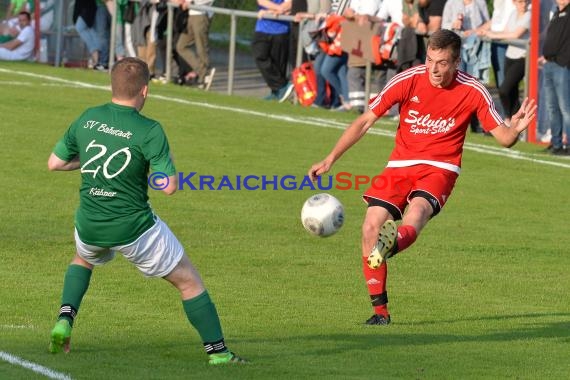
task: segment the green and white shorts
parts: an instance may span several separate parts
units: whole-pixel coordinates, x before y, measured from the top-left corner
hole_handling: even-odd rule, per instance
[[[132,263],[147,277],[164,277],[171,273],[182,258],[184,254],[184,249],[178,240],[166,224],[156,215],[156,222],[151,228],[146,231],[136,240],[130,244],[104,248],[87,244],[81,241],[76,228],[75,232],[76,249],[79,256],[89,263],[96,266],[105,264],[113,259],[116,252],[120,252],[128,261]]]

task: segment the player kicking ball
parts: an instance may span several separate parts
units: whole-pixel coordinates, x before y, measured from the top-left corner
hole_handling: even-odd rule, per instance
[[[391,318],[388,310],[387,277],[387,259],[412,245],[427,222],[439,213],[451,194],[460,171],[464,141],[472,114],[480,120],[484,129],[491,134],[503,147],[511,147],[517,142],[520,135],[535,117],[536,107],[534,100],[525,99],[519,110],[512,118],[510,127],[506,126],[496,110],[491,96],[485,87],[473,77],[459,70],[461,42],[460,36],[449,30],[439,30],[429,38],[425,64],[413,67],[394,76],[370,104],[368,110],[353,121],[324,160],[313,165],[308,173],[312,180],[329,171],[334,163],[350,148],[359,141],[378,119],[396,103],[400,108],[400,120],[395,139],[395,146],[378,182],[389,186],[372,186],[364,193],[363,197],[368,206],[362,228],[362,255],[363,270],[374,313],[365,323],[371,325],[389,325]],[[396,220],[402,220],[400,226],[395,225]]]
[[[148,169],[168,175],[168,181],[162,182],[162,191],[168,195],[174,194],[178,186],[176,171],[171,155],[167,138],[160,124],[140,114],[148,94],[149,70],[145,62],[136,58],[125,58],[114,65],[111,72],[112,99],[110,103],[88,109],[74,121],[57,144],[48,161],[48,169],[66,171],[81,169],[80,203],[75,216],[75,231],[76,253],[65,274],[59,317],[50,335],[49,352],[70,352],[71,331],[83,297],[88,288],[94,266],[105,264],[113,259],[115,252],[119,252],[146,276],[163,278],[179,290],[184,311],[189,321],[199,334],[211,365],[247,362],[226,348],[217,311],[197,271],[191,263],[180,243],[164,222],[154,214],[148,203]]]

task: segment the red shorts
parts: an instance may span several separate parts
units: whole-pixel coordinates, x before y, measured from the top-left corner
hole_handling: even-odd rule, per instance
[[[396,168],[388,167],[379,175],[372,179],[372,184],[363,195],[364,200],[370,205],[379,205],[385,207],[392,215],[397,220],[401,218],[406,207],[410,200],[415,197],[422,197],[429,201],[434,210],[433,217],[437,214],[445,204],[451,193],[454,187],[458,174],[448,170],[429,165],[422,164],[406,167],[400,167]]]

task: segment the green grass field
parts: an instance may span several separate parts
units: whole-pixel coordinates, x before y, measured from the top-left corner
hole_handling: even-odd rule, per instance
[[[432,220],[413,247],[390,261],[388,287],[393,323],[388,327],[367,327],[362,324],[372,313],[361,270],[360,252],[360,225],[365,211],[360,196],[363,190],[329,191],[344,203],[346,224],[337,235],[324,239],[309,236],[300,223],[300,206],[315,190],[261,190],[180,191],[172,197],[150,191],[153,208],[177,235],[204,278],[220,314],[229,347],[253,362],[249,366],[209,368],[198,336],[186,320],[177,291],[164,281],[146,279],[122,257],[95,271],[75,324],[70,355],[47,353],[48,336],[57,315],[64,272],[74,252],[73,215],[78,199],[79,173],[49,173],[45,163],[57,139],[83,108],[110,100],[106,74],[36,65],[2,63],[0,70],[0,156],[3,162],[0,207],[0,379],[38,379],[46,377],[20,365],[25,360],[60,374],[54,378],[95,379],[567,379],[570,372],[570,334],[568,206],[570,160],[541,154],[542,147],[519,143],[512,152],[499,148],[490,137],[468,136],[462,172],[453,195],[441,214]],[[216,176],[257,175],[304,175],[312,163],[324,157],[353,116],[198,91],[169,85],[152,85],[144,114],[161,121],[169,137],[179,172]],[[335,165],[334,174],[342,171],[373,176],[383,167],[393,144],[394,123],[382,121]],[[8,356],[17,358],[18,363],[9,363]]]

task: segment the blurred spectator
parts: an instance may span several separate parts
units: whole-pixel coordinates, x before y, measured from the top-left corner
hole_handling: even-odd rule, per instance
[[[299,34],[298,38],[303,49],[302,62],[314,59],[319,51],[318,44],[314,37],[316,33],[328,14],[331,13],[332,4],[341,0],[303,0],[306,4],[306,11],[295,11],[295,1],[292,2],[292,8],[290,13],[294,16],[294,25],[298,23],[299,29]],[[296,64],[296,49],[298,44],[291,42],[290,45],[291,50],[289,60]]]
[[[209,30],[213,13],[209,13],[187,8],[192,4],[204,6],[212,6],[215,0],[177,0],[182,10],[187,11],[189,15],[186,26],[186,30],[180,33],[176,46],[176,51],[186,62],[194,70],[187,74],[186,79],[189,80],[196,79],[199,87],[208,91],[212,83],[216,68],[210,67],[209,46]]]
[[[543,67],[543,91],[541,91],[545,104],[552,135],[549,149],[552,154],[559,155],[569,155],[568,140],[564,146],[563,134],[566,133],[566,139],[570,138],[570,0],[556,0],[557,8],[551,19],[547,29],[541,56],[538,61]]]
[[[493,10],[491,19],[478,28],[477,33],[479,34],[483,34],[488,31],[497,32],[502,32],[504,31],[510,16],[515,10],[515,8],[513,0],[493,0]],[[493,41],[491,45],[491,60],[496,86],[499,87],[504,79],[505,71],[505,56],[508,45],[502,42]]]
[[[313,104],[314,107],[332,108],[337,108],[341,105],[339,97],[334,88],[328,85],[326,80],[322,73],[322,67],[327,54],[323,52],[317,41],[317,34],[319,28],[329,14],[335,14],[338,7],[339,0],[307,0],[307,12],[299,12],[295,14],[296,21],[301,22],[300,38],[306,41],[303,44],[306,54],[312,59],[317,81],[317,94]]]
[[[160,83],[164,84],[168,83],[170,79],[166,77],[167,33],[168,6],[166,1],[161,1],[157,6],[158,15],[155,28],[156,38],[156,52],[155,71],[151,78],[152,83]],[[174,41],[172,53],[174,57],[176,51]],[[178,33],[173,33],[173,37],[176,35],[178,39]],[[180,8],[176,8],[179,12]]]
[[[128,3],[128,0],[119,0],[115,1],[111,0],[106,2],[106,5],[112,21],[113,15],[115,15],[116,22],[115,29],[115,48],[114,46],[115,59],[116,61],[120,60],[126,56],[125,42],[125,31],[124,26],[125,22],[124,17],[124,11]]]
[[[289,21],[283,21],[263,18],[266,15],[283,15],[289,12],[291,5],[290,0],[257,0],[258,8],[258,18],[252,43],[252,52],[257,66],[264,79],[271,91],[269,95],[264,98],[267,100],[277,100],[280,102],[287,100],[292,93],[293,89],[293,84],[288,80],[287,70],[289,47],[290,25]]]
[[[140,7],[132,26],[132,34],[133,42],[137,50],[137,56],[147,63],[152,78],[155,76],[156,51],[157,38],[156,27],[159,14],[157,8],[157,4],[159,4],[161,0],[140,0]]]
[[[175,64],[172,72],[176,71],[175,82],[180,85],[195,85],[197,81],[196,77],[197,77],[196,73],[184,59],[180,55],[176,50],[176,46],[180,35],[186,31],[189,16],[189,12],[180,8],[182,7],[176,7],[174,10],[173,20],[174,19],[172,42],[172,58]],[[166,63],[166,56],[165,58],[165,65]],[[191,76],[187,74],[192,73]]]
[[[460,70],[464,71],[486,84],[488,83],[489,75],[489,70],[491,66],[491,48],[489,42],[482,41],[477,35],[477,29],[489,20],[489,14],[485,0],[448,0],[445,5],[442,18],[442,28],[453,30],[462,36],[463,42],[461,48],[461,57]],[[476,116],[473,114],[470,126],[472,132],[477,133],[484,133]]]
[[[46,32],[51,30],[53,26],[55,15],[55,8],[56,0],[40,0],[40,32]],[[32,14],[32,28],[34,25],[34,17]]]
[[[364,58],[358,57],[354,54],[350,54],[348,60],[348,72],[347,74],[349,86],[349,100],[351,107],[361,113],[364,112],[365,107],[368,103],[368,99],[365,99],[366,71],[366,66],[367,62]],[[362,25],[368,23],[368,18],[377,14],[383,1],[379,0],[351,0],[343,15],[346,18]]]
[[[118,0],[122,3],[119,5],[124,23],[124,42],[125,52],[126,56],[133,57],[137,57],[137,52],[134,41],[134,33],[135,29],[133,26],[139,11],[140,6],[138,1],[128,0]]]
[[[18,16],[21,12],[26,11],[32,14],[34,7],[34,0],[10,0],[5,16],[4,21],[8,21],[13,20],[12,28],[17,25],[19,21]]]
[[[403,1],[383,1],[377,13],[373,17],[369,17],[370,21],[378,23],[395,23],[399,25],[399,27],[403,27]],[[370,96],[375,96],[384,88],[387,83],[397,72],[401,71],[398,65],[393,60],[385,60],[383,63],[375,67],[376,88],[372,88],[373,92]],[[397,112],[395,107],[391,113],[394,117]]]
[[[427,32],[427,34],[431,34],[438,30],[442,28],[442,18],[444,7],[446,3],[446,0],[418,0],[418,8],[424,13],[425,17],[425,21],[421,20],[422,23],[425,22],[427,28],[419,30],[422,32]]]
[[[19,31],[19,23],[18,16],[20,12],[26,11],[33,15],[34,5],[34,0],[10,0],[6,12],[5,17],[2,21],[0,25],[0,43],[8,41],[14,39],[17,35]],[[33,17],[32,22],[33,24]]]
[[[75,28],[80,37],[85,44],[91,56],[90,59],[90,66],[92,67],[99,63],[100,47],[99,39],[95,29],[95,21],[97,6],[95,0],[75,0],[74,6],[73,17]]]
[[[547,27],[553,15],[557,9],[557,5],[555,0],[546,0],[540,2],[540,7],[539,28],[540,32],[539,39],[540,42],[539,47],[539,51],[542,51],[547,30]],[[538,106],[537,121],[537,136],[542,143],[551,143],[551,135],[547,112],[544,102],[539,102]],[[538,89],[543,89],[544,75],[541,65],[539,66],[538,85]],[[548,147],[546,150],[549,151]]]
[[[427,32],[426,26],[420,16],[419,11],[419,0],[402,0],[402,24],[404,28],[401,33],[400,42],[398,42],[398,72],[408,68],[425,62],[425,47],[423,35]]]
[[[296,19],[291,25],[290,33],[289,56],[288,58],[291,68],[295,68],[297,65],[297,48],[299,41],[301,30],[301,26],[299,20],[300,19]],[[291,0],[291,5],[290,14],[294,16],[300,13],[308,13],[308,0]],[[300,63],[308,61],[308,56],[303,50],[301,53],[301,61]]]
[[[524,79],[525,73],[526,49],[511,44],[507,47],[504,68],[504,79],[499,87],[499,93],[505,116],[505,124],[510,125],[511,118],[517,111],[520,107],[519,92],[519,83]],[[507,40],[514,39],[528,39],[530,26],[531,16],[529,9],[530,0],[513,0],[516,8],[509,18],[503,32],[486,31],[484,35],[489,38]]]
[[[347,71],[348,53],[344,52],[341,47],[342,29],[341,23],[345,20],[342,16],[335,14],[331,14],[326,17],[324,34],[325,38],[319,42],[320,47],[324,55],[320,64],[319,70],[324,79],[328,82],[332,89],[338,95],[340,102],[340,106],[330,108],[335,111],[346,111],[351,109],[349,98]]]
[[[18,14],[18,26],[19,32],[15,38],[6,42],[0,43],[0,60],[18,61],[32,58],[34,49],[34,31],[31,25],[31,16],[29,12],[23,11]]]
[[[477,29],[490,20],[489,15],[485,0],[448,0],[445,5],[443,13],[441,28],[450,29],[459,32],[464,37],[470,36],[470,35],[475,33]]]
[[[95,64],[94,69],[101,71],[107,71],[109,67],[109,59],[111,16],[106,4],[108,2],[114,2],[114,0],[96,0],[97,8],[95,18],[95,28],[99,42],[99,61]]]
[[[410,27],[415,29],[420,21],[419,12],[419,0],[402,0],[402,23],[404,27]]]
[[[5,15],[6,19],[1,21],[0,28],[0,42],[4,42],[13,38],[13,36],[9,35],[10,29],[14,28],[18,29],[18,19],[17,15],[22,11],[28,11],[31,15],[31,25],[34,30],[35,28],[35,13],[36,9],[35,4],[35,0],[11,0]],[[53,25],[55,10],[55,0],[40,0],[38,8],[40,12],[40,31],[45,32],[50,31]]]

